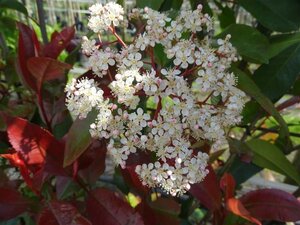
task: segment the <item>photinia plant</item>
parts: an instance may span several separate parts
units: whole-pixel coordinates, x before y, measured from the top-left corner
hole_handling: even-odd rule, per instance
[[[90,124],[91,135],[95,138],[108,139],[108,152],[117,164],[126,169],[126,161],[133,154],[144,152],[149,155],[149,162],[143,164],[136,161],[135,171],[139,176],[143,184],[152,187],[159,187],[174,196],[183,194],[190,189],[191,184],[200,182],[208,173],[207,168],[208,153],[192,147],[197,142],[207,143],[214,151],[226,143],[226,133],[229,127],[240,122],[240,116],[245,100],[245,94],[236,87],[234,74],[228,71],[232,62],[237,61],[235,50],[229,42],[229,34],[224,40],[219,38],[215,44],[208,34],[212,31],[213,24],[211,16],[202,13],[202,5],[198,6],[196,10],[182,10],[176,18],[172,19],[166,14],[147,8],[143,10],[134,10],[130,17],[145,23],[144,28],[128,46],[119,36],[116,32],[116,25],[124,23],[124,12],[121,6],[115,3],[109,3],[104,6],[100,4],[93,5],[90,9],[91,15],[88,26],[101,37],[101,31],[110,31],[115,36],[122,47],[120,51],[106,45],[96,44],[95,40],[88,40],[85,36],[82,48],[84,53],[89,56],[89,64],[92,70],[97,77],[94,79],[82,77],[77,82],[74,78],[66,87],[68,108],[74,116],[85,119],[90,111],[97,110],[96,121]],[[160,52],[167,63],[160,63],[156,58],[155,51],[160,47]],[[101,80],[107,80],[109,91],[108,96],[101,88]],[[197,32],[203,32],[203,38],[197,37]]]
[[[298,149],[297,132],[291,131],[291,125],[281,111],[299,102],[298,81],[299,67],[299,21],[297,17],[300,6],[296,0],[276,1],[269,3],[264,0],[228,2],[216,0],[207,1],[137,0],[138,9],[134,9],[127,15],[121,5],[113,2],[91,5],[88,26],[95,34],[82,39],[81,53],[88,59],[89,71],[76,78],[71,73],[72,55],[78,53],[78,46],[64,62],[58,60],[60,54],[70,46],[75,34],[75,27],[66,27],[62,31],[52,33],[50,43],[44,45],[40,42],[34,30],[28,25],[18,22],[19,37],[16,63],[19,79],[8,85],[1,85],[1,94],[7,94],[0,102],[0,224],[77,225],[128,225],[207,224],[222,225],[245,224],[271,224],[275,222],[295,222],[300,220],[300,204],[298,191],[292,194],[275,188],[245,191],[242,184],[265,167],[287,177],[290,184],[300,185],[300,173],[285,155]],[[253,26],[236,23],[241,6],[253,15]],[[129,22],[136,26],[135,35],[131,37],[123,33]],[[19,3],[0,0],[0,4],[10,8],[21,7]],[[265,12],[259,12],[263,5]]]

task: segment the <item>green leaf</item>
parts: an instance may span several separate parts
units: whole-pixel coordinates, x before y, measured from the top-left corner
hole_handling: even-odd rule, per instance
[[[288,127],[284,120],[280,114],[276,109],[273,103],[262,93],[260,89],[255,83],[247,74],[240,70],[236,68],[232,68],[233,72],[237,75],[238,79],[238,88],[242,90],[256,100],[264,110],[274,117],[274,119],[278,122],[281,127],[280,131],[280,135],[286,140],[288,141],[289,139],[289,132]]]
[[[238,0],[241,6],[245,8],[249,12],[264,26],[272,30],[284,32],[295,30],[298,30],[300,26],[300,0]]]
[[[0,0],[0,8],[3,8],[16,10],[26,15],[27,17],[28,13],[27,10],[23,4],[15,0]]]
[[[256,165],[252,163],[248,163],[244,162],[237,158],[233,161],[233,162],[229,170],[229,173],[233,175],[237,184],[237,185],[241,184],[246,181],[257,173],[261,171],[261,168]]]
[[[274,57],[275,56],[279,53],[281,52],[292,45],[297,43],[300,44],[300,32],[296,32],[298,33],[286,34],[282,34],[271,36],[270,40],[269,57],[270,58]]]
[[[300,97],[300,80],[297,80],[294,85],[291,91],[291,94],[295,95],[299,95]]]
[[[168,64],[171,60],[168,59],[164,51],[164,47],[160,44],[156,44],[154,48],[154,52],[155,60],[162,66],[166,66],[166,64]]]
[[[285,50],[275,57],[271,59],[268,65],[262,65],[256,70],[254,74],[253,79],[262,92],[273,101],[277,100],[289,91],[299,76],[300,70],[300,44],[296,44],[291,46]]]
[[[171,9],[178,10],[180,9],[182,4],[183,0],[165,0],[162,4],[160,8],[160,11],[167,11]]]
[[[233,24],[235,24],[236,20],[234,11],[230,8],[226,6],[227,7],[222,7],[224,6],[220,3],[216,1],[216,4],[222,11],[218,16],[220,23],[220,27],[224,29],[230,25]]]
[[[289,177],[295,181],[299,184],[300,184],[300,175],[296,169],[286,157],[280,150],[277,146],[266,141],[261,140],[257,139],[252,139],[246,143],[250,148],[254,154],[253,161],[255,164],[263,168],[267,168],[275,171]]]
[[[85,119],[79,120],[81,119],[76,119],[70,129],[67,135],[66,146],[64,158],[64,167],[71,165],[88,147],[91,143],[92,139],[90,134],[89,132],[90,124],[92,124],[95,120],[97,116],[97,111],[94,110],[89,113]]]
[[[238,24],[232,24],[219,35],[216,37],[219,38],[219,37],[223,38],[228,34],[229,34],[233,37],[229,40],[236,48],[239,54],[244,57],[254,61],[257,62],[264,63],[268,63],[268,56],[269,42],[267,38],[257,30],[256,29],[246,25]]]
[[[140,8],[149,7],[155,10],[159,10],[159,9],[164,1],[165,0],[137,0],[136,3],[137,7]]]

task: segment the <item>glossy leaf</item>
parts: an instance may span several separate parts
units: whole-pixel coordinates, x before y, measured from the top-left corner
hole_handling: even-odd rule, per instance
[[[44,46],[43,51],[43,56],[48,57],[55,59],[59,56],[62,51],[69,45],[71,41],[74,37],[75,33],[75,28],[73,27],[66,27],[60,32],[55,32],[52,34],[50,42]]]
[[[25,163],[28,167],[33,173],[37,172],[38,170],[42,168],[49,173],[56,174],[64,174],[64,169],[63,171],[62,165],[64,146],[61,142],[57,141],[48,131],[42,128],[35,124],[30,123],[26,120],[21,118],[4,116],[5,121],[7,125],[7,132],[9,140],[14,149],[19,153],[20,157]]]
[[[180,215],[180,204],[178,204],[175,200],[168,198],[163,198],[159,197],[153,201],[149,201],[147,202],[145,201],[139,204],[137,209],[143,217],[144,221],[145,221],[145,225],[153,225],[151,224],[159,225],[163,225],[167,224],[178,225],[180,224],[179,213]]]
[[[262,168],[252,163],[247,163],[243,161],[242,161],[238,158],[236,158],[233,162],[229,170],[230,174],[232,174],[235,180],[237,185],[239,185],[246,181],[251,177],[262,170]]]
[[[252,79],[246,74],[242,71],[236,68],[232,68],[236,76],[237,74],[238,80],[238,88],[239,88],[255,99],[260,105],[263,109],[276,119],[276,121],[280,124],[281,128],[281,135],[288,143],[289,141],[289,131],[287,125],[284,120],[271,101],[262,93],[260,89]]]
[[[161,6],[160,9],[160,11],[167,11],[172,9],[177,10],[179,10],[183,2],[183,0],[164,0],[164,1]]]
[[[16,0],[0,0],[0,9],[2,8],[6,9],[10,9],[17,10],[17,11],[22,13],[27,16],[28,14],[28,12],[25,6],[21,3]]]
[[[34,78],[29,71],[27,67],[27,61],[29,58],[37,56],[39,52],[40,48],[38,39],[35,32],[31,28],[26,25],[22,23],[18,22],[17,25],[19,31],[18,46],[18,51],[17,66],[20,74],[23,80],[31,89],[36,90],[36,83]]]
[[[52,201],[47,204],[47,205],[40,214],[38,220],[38,225],[91,225],[91,222],[84,218],[73,205],[67,202],[62,201],[52,200]]]
[[[158,10],[161,6],[164,1],[164,0],[147,1],[143,0],[137,0],[136,2],[137,8],[140,8],[149,7],[155,10]]]
[[[99,179],[100,175],[104,172],[105,168],[106,153],[107,151],[105,142],[95,141],[92,142],[92,143],[86,151],[79,157],[78,162],[78,172],[81,178],[86,182],[92,184],[96,182]]]
[[[219,35],[216,37],[220,37],[224,38],[228,33],[232,36],[230,40],[231,43],[235,46],[237,50],[240,55],[258,62],[264,63],[268,63],[268,56],[269,42],[267,38],[257,30],[254,28],[246,25],[238,24],[232,24],[227,28]]]
[[[252,139],[246,143],[250,148],[254,154],[253,159],[253,163],[263,168],[267,168],[275,171],[285,175],[289,177],[295,181],[299,184],[300,184],[300,174],[292,164],[280,150],[273,144],[269,143],[269,142],[257,139]]]
[[[217,5],[221,10],[222,11],[218,16],[220,23],[221,28],[224,29],[231,25],[232,24],[234,24],[236,20],[234,10],[226,6],[224,8],[221,3],[217,2],[215,2]]]
[[[222,177],[220,181],[220,186],[223,191],[225,194],[225,198],[226,200],[230,198],[234,197],[236,183],[232,175],[228,173],[225,173]]]
[[[70,165],[85,151],[86,151],[92,140],[89,130],[90,128],[90,124],[94,122],[96,118],[97,114],[97,112],[95,111],[91,111],[87,116],[85,119],[81,119],[77,118],[72,125],[67,135],[66,144],[66,146],[64,158],[64,167]]]
[[[217,210],[221,207],[221,192],[219,187],[219,183],[217,179],[216,175],[213,169],[209,165],[208,170],[209,168],[209,172],[208,174],[202,182],[192,185],[191,184],[191,188],[189,191],[198,201],[211,211],[213,212]]]
[[[277,100],[290,90],[298,77],[300,72],[300,44],[295,44],[283,51],[278,55],[270,60],[269,64],[265,64],[261,66],[257,69],[253,75],[253,79],[262,92],[273,101]]]
[[[234,198],[230,198],[229,200],[228,198],[226,205],[228,210],[237,215],[245,219],[258,225],[262,225],[260,221],[253,217],[250,213],[244,206],[241,202],[240,200]]]
[[[72,67],[69,64],[63,63],[59,61],[46,57],[33,57],[28,59],[27,64],[28,69],[35,79],[35,87],[38,88],[34,91],[40,92],[42,87],[43,82],[63,77],[66,71]]]
[[[271,36],[270,41],[270,46],[268,56],[269,54],[269,58],[271,58],[275,56],[287,48],[295,44],[300,44],[300,32],[296,32],[298,33],[286,34],[282,34]]]
[[[11,219],[17,216],[26,211],[29,206],[29,202],[24,199],[19,192],[13,189],[0,187],[0,192],[0,220],[6,220]]]
[[[145,185],[143,185],[138,175],[135,171],[136,166],[134,165],[130,166],[126,166],[126,168],[121,170],[122,175],[124,178],[124,179],[128,185],[140,194],[142,195],[146,195],[150,192],[150,188]]]
[[[279,0],[238,0],[241,6],[249,12],[264,26],[272,30],[286,32],[294,30],[298,30],[300,26],[300,13],[299,15],[300,7],[300,2],[297,0],[283,0],[285,1]]]
[[[142,225],[144,224],[140,215],[133,210],[127,202],[126,202],[120,197],[115,193],[107,189],[99,188],[92,191],[89,195],[86,203],[87,205],[87,213],[89,218],[93,225],[98,225],[100,220],[102,224],[109,225]]]
[[[300,201],[292,195],[286,192],[280,190],[274,189],[259,189],[261,190],[252,191],[245,194],[240,198],[240,200],[248,211],[252,214],[251,215],[261,220],[273,220],[287,222],[295,222],[300,220]]]

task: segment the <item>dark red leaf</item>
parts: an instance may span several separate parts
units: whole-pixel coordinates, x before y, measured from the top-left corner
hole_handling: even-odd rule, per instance
[[[71,67],[70,65],[47,57],[33,57],[28,59],[27,64],[28,69],[32,75],[35,79],[36,85],[35,83],[36,89],[35,91],[40,92],[42,85],[44,81],[47,81],[60,78],[64,75],[66,70],[70,69]]]
[[[20,194],[20,193],[13,189],[5,188],[1,187],[3,188],[0,188],[0,220],[6,220],[11,219],[26,211],[29,205],[28,201],[25,200]]]
[[[157,225],[158,222],[156,217],[155,212],[147,203],[148,202],[142,201],[141,203],[137,205],[136,209],[138,213],[142,216],[145,225]],[[168,224],[172,224],[174,223],[170,223]]]
[[[300,201],[296,199],[293,195],[283,191],[275,189],[262,189],[247,193],[240,198],[240,200],[248,211],[255,217],[262,220],[274,220],[286,222],[294,222],[300,220]]]
[[[122,176],[123,176],[127,184],[136,191],[140,194],[142,195],[146,195],[150,192],[150,188],[147,186],[143,185],[139,177],[135,171],[136,166],[132,165],[130,166],[126,166],[126,168],[125,169],[121,169]]]
[[[150,192],[150,188],[142,184],[142,183],[138,175],[135,171],[136,166],[140,164],[146,163],[147,164],[151,162],[151,155],[145,151],[143,152],[136,153],[130,155],[126,163],[126,167],[125,169],[121,169],[122,176],[123,176],[126,182],[133,190],[138,192],[139,194],[144,196],[148,194]]]
[[[105,224],[106,225],[142,225],[144,224],[141,217],[138,213],[134,212],[133,208],[119,196],[115,193],[109,190],[102,188],[98,188],[91,192],[87,200],[87,211],[89,218],[93,225]]]
[[[45,207],[41,213],[40,214],[38,220],[38,225],[91,225],[91,222],[84,218],[73,205],[67,202],[63,201],[60,201],[54,200],[48,203],[48,207]]]
[[[234,197],[234,195],[236,183],[232,175],[228,173],[225,173],[222,177],[220,181],[220,186],[223,191],[225,194],[225,200],[229,199],[230,198]]]
[[[66,27],[60,32],[55,32],[52,34],[50,43],[49,43],[45,45],[43,50],[43,54],[45,57],[49,57],[55,59],[59,56],[62,51],[69,45],[71,41],[74,37],[75,33],[75,31],[74,27]]]
[[[105,168],[106,150],[107,152],[106,145],[104,142],[97,141],[93,141],[92,143],[86,151],[79,157],[78,162],[78,168],[80,177],[84,179],[84,181],[91,184],[96,182],[101,174],[104,172]]]
[[[23,80],[31,89],[36,90],[36,83],[34,78],[29,71],[26,64],[28,59],[32,57],[38,56],[39,48],[40,48],[38,39],[37,38],[36,33],[31,28],[26,25],[22,23],[18,22],[17,25],[19,30],[18,49],[18,53],[17,64],[19,72]]]
[[[179,215],[180,211],[180,206],[178,203],[171,199],[167,198],[159,198],[155,201],[151,202],[143,201],[137,206],[137,210],[142,216],[144,220],[145,225],[164,225],[168,224],[175,225],[179,225],[180,223]]]
[[[220,209],[221,207],[222,200],[221,191],[219,187],[219,183],[217,179],[216,175],[212,167],[210,165],[208,168],[209,172],[208,174],[202,182],[192,185],[190,190],[189,192],[202,204],[211,211],[213,212]]]
[[[258,225],[262,225],[261,222],[252,216],[251,215],[250,213],[244,206],[239,199],[231,198],[227,200],[227,209],[233,213],[241,217]]]

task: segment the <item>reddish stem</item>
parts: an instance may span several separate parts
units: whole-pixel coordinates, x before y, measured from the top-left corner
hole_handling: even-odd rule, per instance
[[[159,100],[156,111],[155,110],[154,119],[156,120],[158,117],[160,111],[162,107],[161,98],[159,95]]]
[[[191,74],[193,72],[199,68],[200,67],[197,66],[193,67],[191,69],[187,70],[182,74],[180,75],[184,77]]]
[[[120,44],[124,47],[127,48],[127,46],[121,38],[116,32],[114,28],[113,27],[109,27],[109,29],[112,33],[117,39]]]
[[[294,96],[289,99],[285,101],[276,107],[277,110],[280,111],[284,109],[289,107],[298,103],[300,103],[300,96]]]

